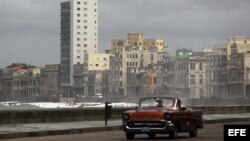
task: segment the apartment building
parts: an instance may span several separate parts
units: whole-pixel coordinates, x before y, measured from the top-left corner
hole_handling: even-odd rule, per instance
[[[188,98],[201,98],[206,97],[206,80],[205,71],[206,61],[204,53],[198,52],[193,52],[192,50],[184,48],[185,49],[179,49],[176,51],[176,55],[175,60],[170,60],[168,64],[168,84],[167,84],[169,92],[168,91],[169,95],[173,95]]]
[[[88,65],[88,70],[91,71],[95,72],[95,79],[94,84],[95,82],[94,93],[91,95],[100,95],[98,96],[102,95],[103,91],[102,93],[102,76],[104,72],[109,70],[110,66],[109,67],[110,63],[110,54],[105,54],[97,53],[99,54],[95,53],[97,54],[89,54]]]
[[[135,46],[139,46],[143,48],[152,47],[150,46],[155,47],[157,47],[157,51],[158,53],[162,53],[167,50],[167,47],[165,41],[161,39],[144,39],[144,38],[143,34],[137,33],[130,33],[127,35],[127,39],[120,39],[112,40],[112,48],[111,50],[113,53],[117,51],[117,48],[121,45],[118,43],[123,42],[124,45]]]
[[[86,72],[82,74],[87,76],[85,76],[86,81],[74,80],[78,74],[74,74],[74,71],[78,73],[82,70],[84,71],[88,71],[88,53],[97,53],[98,47],[98,0],[73,0],[69,1],[63,2],[61,4],[61,40],[60,38],[61,44],[60,43],[61,53],[60,74],[61,80],[60,84],[61,88],[61,95],[69,97],[75,96],[74,92],[79,90],[79,86],[80,86],[85,90],[80,93],[82,96],[83,94],[88,95],[88,88],[84,88],[87,84],[88,76]],[[76,91],[74,84],[76,81],[85,83],[86,84],[81,84],[77,86]]]
[[[96,94],[101,94],[102,92],[102,73],[105,71],[109,70],[110,60],[110,56],[109,54],[95,53],[90,53],[88,54],[87,55],[87,60],[88,62],[86,63],[87,67],[83,67],[85,66],[80,64],[79,65],[75,65],[74,74],[74,89],[72,93],[74,93],[75,97],[76,95],[79,96],[85,93],[84,97],[85,96],[93,96]],[[90,79],[91,83],[89,81]]]
[[[115,54],[111,60],[110,71],[110,87],[111,85],[110,91],[110,95],[121,96],[134,95],[136,91],[133,90],[128,88],[129,83],[128,82],[128,78],[132,78],[127,76],[132,74],[129,73],[138,74],[145,72],[148,72],[153,65],[157,63],[158,57],[157,58],[158,52],[158,48],[156,47],[147,47],[143,48],[139,46],[121,46]]]
[[[227,45],[227,59],[230,60],[230,55],[232,54],[231,51],[232,53],[231,48],[233,47],[237,53],[243,53],[249,51],[250,51],[250,37],[240,36],[234,36],[236,37],[232,37],[228,38]]]
[[[29,68],[22,66],[15,66],[15,67],[3,69],[2,76],[2,87],[3,95],[7,98],[21,99],[30,100],[38,96],[39,96],[39,90],[40,72],[40,68]]]
[[[206,66],[206,75],[207,95],[208,97],[221,98],[227,98],[228,96],[228,84],[227,86],[228,78],[228,69],[227,52],[227,48],[226,44],[217,44],[219,45],[215,45],[213,48],[207,49],[203,49],[206,55],[206,61],[207,59]]]
[[[229,66],[228,84],[229,92],[229,97],[232,98],[237,98],[250,97],[250,50],[249,52],[241,53],[237,53],[230,55],[231,61],[230,59]]]
[[[40,96],[44,98],[58,98],[60,93],[60,65],[56,64],[51,64],[53,65],[46,65],[44,69],[43,67],[41,70],[40,87]]]

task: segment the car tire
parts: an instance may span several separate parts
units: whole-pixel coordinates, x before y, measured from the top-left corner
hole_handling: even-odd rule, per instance
[[[148,133],[148,135],[150,139],[154,139],[156,135],[155,133]]]
[[[133,140],[135,136],[135,134],[134,133],[130,133],[126,132],[126,136],[127,140]]]
[[[198,131],[197,127],[194,127],[193,131],[190,131],[189,133],[190,137],[197,137]]]
[[[178,136],[178,127],[179,126],[175,125],[173,131],[172,130],[169,134],[169,137],[172,139],[176,139]]]

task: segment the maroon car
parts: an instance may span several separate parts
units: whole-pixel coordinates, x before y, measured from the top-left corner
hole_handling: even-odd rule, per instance
[[[165,97],[150,97],[148,98],[144,98],[140,99],[138,107],[134,110],[126,111],[122,113],[123,126],[123,130],[125,131],[127,139],[134,139],[135,134],[147,134],[151,138],[155,138],[156,134],[169,134],[170,138],[176,138],[179,132],[188,132],[191,137],[196,137],[198,132],[198,128],[203,128],[202,110],[196,110],[191,108],[183,107],[181,105],[181,101],[179,98]]]

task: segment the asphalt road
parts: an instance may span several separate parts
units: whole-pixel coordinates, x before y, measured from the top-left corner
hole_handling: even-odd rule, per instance
[[[103,132],[97,132],[78,134],[63,135],[53,136],[37,137],[21,138],[11,139],[3,140],[6,141],[126,141],[126,139],[125,135],[123,131],[107,131]],[[198,136],[195,138],[190,138],[188,133],[180,133],[178,138],[175,140],[180,141],[223,141],[223,125],[225,124],[206,124],[204,128],[199,130]],[[136,135],[134,140],[143,141],[148,141],[150,140],[147,135]],[[171,140],[168,136],[169,135],[157,135],[154,141]],[[238,123],[241,124],[250,124],[250,122],[246,122],[244,123]]]

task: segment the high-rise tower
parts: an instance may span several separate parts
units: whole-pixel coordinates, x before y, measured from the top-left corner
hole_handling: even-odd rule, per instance
[[[60,81],[61,89],[61,93],[65,96],[72,96],[72,93],[74,93],[74,84],[75,86],[74,73],[76,72],[75,68],[81,68],[86,69],[84,64],[88,61],[88,53],[96,53],[98,49],[98,0],[70,0],[72,1],[61,2],[61,28],[60,26],[61,36],[60,41],[61,55],[60,57],[61,61],[60,65],[61,65],[60,75],[61,79]]]

